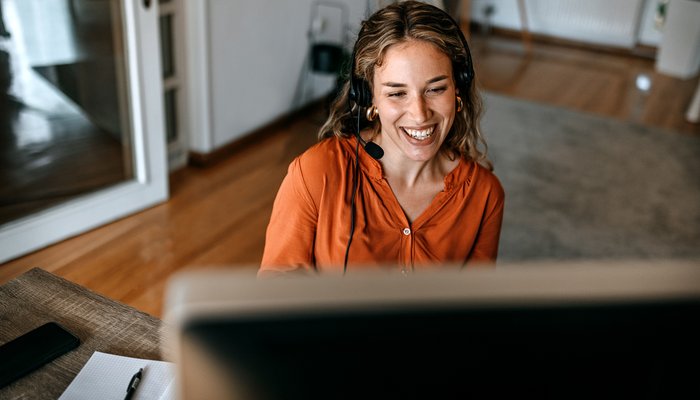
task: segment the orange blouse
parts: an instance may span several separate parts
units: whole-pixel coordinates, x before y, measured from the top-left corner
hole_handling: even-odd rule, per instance
[[[360,148],[360,177],[355,202],[355,231],[348,258],[348,272],[361,266],[389,265],[406,270],[434,264],[465,264],[469,262],[492,262],[496,259],[504,205],[504,190],[495,175],[475,162],[462,159],[458,166],[444,178],[444,188],[418,218],[410,224],[382,172],[381,164]],[[322,140],[293,161],[276,197],[266,235],[266,241],[259,276],[265,276],[302,269],[324,271],[342,271],[350,230],[350,206],[353,181],[356,138],[334,138]]]

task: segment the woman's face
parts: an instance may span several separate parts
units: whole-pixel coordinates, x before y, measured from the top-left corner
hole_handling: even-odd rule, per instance
[[[381,138],[378,140],[386,153],[402,156],[413,161],[428,161],[438,153],[454,121],[456,109],[456,93],[451,61],[448,56],[426,41],[411,40],[406,42],[389,47],[385,54],[382,65],[375,69],[373,81],[373,105],[377,107],[381,124]]]

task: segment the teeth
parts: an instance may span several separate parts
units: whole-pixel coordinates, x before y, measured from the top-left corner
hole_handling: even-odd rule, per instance
[[[435,127],[430,127],[430,128],[422,130],[416,130],[412,129],[404,128],[404,131],[410,136],[415,139],[419,140],[423,140],[431,136],[433,132],[434,128]]]

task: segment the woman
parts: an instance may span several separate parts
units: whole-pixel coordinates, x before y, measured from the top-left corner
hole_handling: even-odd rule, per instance
[[[503,190],[479,144],[485,145],[479,127],[482,105],[473,78],[474,74],[467,44],[455,22],[443,11],[427,4],[409,1],[391,5],[378,11],[362,24],[354,49],[351,76],[333,105],[330,116],[320,131],[320,142],[293,161],[277,195],[268,229],[260,276],[298,270],[343,271],[374,265],[398,268],[403,272],[435,264],[464,265],[471,262],[495,262],[504,206]],[[366,118],[366,128],[360,131],[360,117]]]

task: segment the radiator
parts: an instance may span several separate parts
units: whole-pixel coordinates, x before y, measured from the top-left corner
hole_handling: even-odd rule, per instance
[[[637,33],[645,2],[644,0],[525,0],[527,21],[530,32],[584,42],[632,48],[637,40]],[[471,10],[472,20],[482,23],[488,22],[497,27],[520,30],[521,22],[517,0],[473,0]],[[489,20],[485,14],[486,6],[492,6],[493,12]]]

